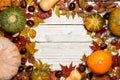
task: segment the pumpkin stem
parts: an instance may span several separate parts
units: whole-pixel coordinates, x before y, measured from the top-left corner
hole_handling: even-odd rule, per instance
[[[9,17],[9,21],[12,23],[14,23],[16,21],[16,17],[17,16],[13,15]]]

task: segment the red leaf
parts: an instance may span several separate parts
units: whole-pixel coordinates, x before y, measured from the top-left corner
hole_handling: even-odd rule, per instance
[[[120,42],[117,41],[115,44],[112,45],[116,46],[117,49],[120,49]]]
[[[101,34],[105,33],[107,31],[106,28],[102,28],[100,31]]]
[[[97,42],[93,41],[92,45],[93,44],[94,45],[89,47],[94,51],[102,49],[101,48],[98,44]]]
[[[73,67],[73,63],[71,61],[71,64],[69,66],[69,71],[71,71],[76,67]]]
[[[60,64],[63,74],[63,78],[64,76],[65,78],[69,76],[71,72],[75,67],[73,67],[72,61],[70,65],[69,66],[68,68],[68,66],[64,66]]]
[[[118,54],[114,55],[112,57],[113,64],[112,62],[112,68],[114,68],[118,66]]]

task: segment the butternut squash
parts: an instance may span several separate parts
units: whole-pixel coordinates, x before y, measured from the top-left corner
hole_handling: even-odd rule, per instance
[[[51,9],[59,0],[40,0],[39,7],[40,5],[40,7],[43,11],[47,11]]]

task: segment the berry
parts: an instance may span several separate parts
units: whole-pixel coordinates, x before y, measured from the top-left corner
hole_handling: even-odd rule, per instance
[[[27,23],[28,26],[33,27],[34,25],[34,21],[32,20],[28,20]]]
[[[12,42],[17,43],[21,40],[20,39],[19,37],[14,37],[12,41]]]
[[[27,48],[21,48],[20,53],[21,54],[25,54],[27,50],[25,49]]]
[[[27,66],[25,70],[27,71],[25,72],[31,72],[33,70],[33,66],[29,65],[30,66]]]
[[[109,19],[110,13],[106,13],[102,16],[106,19]]]
[[[24,71],[24,67],[23,66],[19,66],[18,71],[19,72],[23,72]]]
[[[84,72],[86,70],[86,66],[82,64],[79,64],[79,67],[77,68],[80,72]]]
[[[28,9],[29,12],[34,12],[35,11],[35,7],[33,6],[29,6]]]
[[[69,4],[69,10],[74,10],[75,8],[75,2],[74,4],[73,2]]]
[[[21,58],[21,64],[24,65],[26,64],[27,60],[26,58]]]
[[[62,71],[58,70],[60,71],[56,71],[55,74],[56,77],[59,78],[62,76]]]

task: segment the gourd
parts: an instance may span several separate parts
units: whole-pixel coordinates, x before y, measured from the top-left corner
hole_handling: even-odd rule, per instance
[[[81,80],[82,76],[81,75],[77,70],[78,69],[73,69],[75,70],[72,70],[70,74],[66,79],[67,80]]]
[[[120,7],[117,8],[111,12],[109,18],[108,23],[109,27],[108,25],[109,29],[113,35],[120,37]]]
[[[51,9],[59,0],[41,0],[39,4],[40,7],[43,11],[47,11]]]
[[[106,74],[104,73],[108,72],[111,67],[112,63],[112,58],[111,54],[103,50],[98,50],[93,52],[88,56],[87,63],[87,64],[90,70],[95,73],[101,75],[102,74]]]
[[[14,43],[13,43],[8,39],[4,37],[0,37],[0,67],[1,65],[0,72],[0,80],[10,80],[15,74],[16,76],[16,74],[18,70],[18,68],[21,64],[21,56],[18,49]]]
[[[94,32],[100,31],[103,27],[104,19],[101,17],[102,16],[96,13],[92,14],[87,16],[85,21],[84,24],[85,28],[89,31],[96,31]]]
[[[24,12],[20,9],[16,7],[9,7],[0,12],[0,24],[1,26],[6,32],[15,33],[19,32],[23,30],[26,24],[26,17]]]

